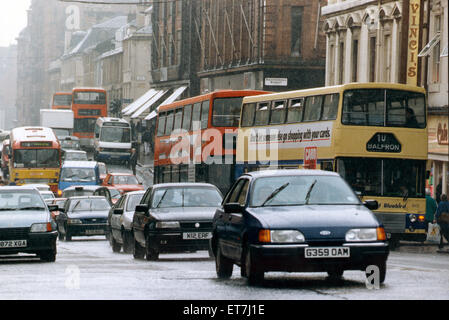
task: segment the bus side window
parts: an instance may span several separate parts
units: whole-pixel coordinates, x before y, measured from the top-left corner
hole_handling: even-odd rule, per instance
[[[303,112],[304,106],[304,101],[303,97],[298,99],[292,99],[289,106],[287,116],[287,123],[297,123],[302,121]]]
[[[335,120],[337,116],[338,110],[339,95],[337,94],[330,94],[325,96],[324,101],[323,109],[322,120]]]
[[[165,133],[166,136],[171,135],[173,129],[174,119],[174,111],[172,110],[173,111],[168,111],[167,114],[166,122]]]
[[[322,104],[323,100],[323,96],[311,96],[313,97],[308,97],[306,100],[304,114],[304,121],[316,121],[320,120],[321,114]]]
[[[286,101],[275,101],[272,107],[270,124],[282,124],[285,122],[286,108]]]
[[[191,127],[192,109],[192,105],[188,105],[184,107],[183,121],[182,128],[183,129],[187,131],[190,131]]]
[[[207,129],[209,121],[209,113],[210,101],[208,100],[202,103],[201,122],[201,129]]]
[[[159,114],[158,129],[158,136],[163,136],[165,132],[166,114],[167,113],[163,112]]]
[[[196,130],[200,129],[201,123],[200,125],[201,109],[201,103],[195,103],[193,107],[192,122],[192,130]]]
[[[183,116],[183,110],[184,109],[180,108],[175,111],[175,117],[174,130],[180,130],[181,128]]]
[[[269,120],[270,110],[270,103],[268,102],[260,102],[257,106],[255,116],[255,120],[254,125],[267,125]]]
[[[321,170],[328,171],[332,171],[330,172],[334,171],[333,168],[333,162],[331,161],[325,161],[321,162]]]
[[[253,125],[254,123],[254,119],[256,108],[256,104],[254,103],[250,103],[248,104],[244,104],[242,110],[242,122],[241,126],[244,127],[249,127]]]

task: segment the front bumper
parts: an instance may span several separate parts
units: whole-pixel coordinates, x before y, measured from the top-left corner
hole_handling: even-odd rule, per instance
[[[11,239],[11,241],[18,240],[27,240],[27,246],[19,248],[0,248],[0,255],[5,254],[30,253],[38,253],[44,251],[51,250],[55,248],[55,244],[58,233],[57,231],[42,233],[29,233],[27,239]],[[3,239],[1,241],[9,240]]]
[[[377,265],[387,260],[389,252],[389,248],[388,243],[382,242],[376,242],[372,243],[345,243],[340,247],[346,247],[350,248],[350,257],[346,258],[305,258],[305,248],[313,248],[307,244],[289,245],[250,245],[251,254],[255,264],[265,271],[309,272],[324,272],[335,269],[348,270],[365,270],[368,265]]]
[[[149,246],[159,252],[185,252],[201,250],[208,250],[210,246],[210,237],[206,239],[196,240],[190,240],[183,239],[183,233],[194,232],[207,233],[211,235],[212,230],[190,231],[184,231],[170,232],[169,230],[165,230],[160,232],[151,232],[149,235]]]

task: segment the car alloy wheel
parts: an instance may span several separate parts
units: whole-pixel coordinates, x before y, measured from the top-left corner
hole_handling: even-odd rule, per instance
[[[218,278],[223,279],[227,279],[231,277],[232,276],[233,268],[233,264],[231,260],[227,258],[222,255],[221,249],[219,244],[217,244],[217,248],[215,257],[216,271]]]

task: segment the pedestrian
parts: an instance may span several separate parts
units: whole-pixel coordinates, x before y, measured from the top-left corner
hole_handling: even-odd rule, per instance
[[[135,148],[132,148],[131,151],[131,153],[129,161],[129,165],[130,169],[132,169],[134,175],[136,175],[137,157],[137,153]]]
[[[433,223],[433,222],[435,218],[435,214],[437,209],[437,203],[435,199],[431,197],[430,191],[426,189],[426,207],[425,222],[425,226],[426,234],[428,231],[428,227],[429,223]]]
[[[439,247],[440,249],[443,248],[443,235],[447,242],[448,240],[449,242],[449,202],[447,196],[444,194],[442,194],[440,203],[438,205],[434,220],[434,224],[436,221],[440,227],[440,231],[441,235]]]
[[[439,181],[438,185],[436,187],[436,198],[437,204],[439,204],[441,200],[442,188],[442,178],[440,178]]]
[[[19,179],[17,178],[15,178],[14,181],[10,182],[9,185],[10,186],[17,186],[19,182]]]
[[[149,155],[150,151],[151,134],[149,130],[146,130],[143,135],[142,138],[142,139],[144,143],[144,153],[145,155]]]

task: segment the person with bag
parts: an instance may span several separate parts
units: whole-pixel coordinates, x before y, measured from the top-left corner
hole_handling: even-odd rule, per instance
[[[442,194],[440,203],[438,205],[437,210],[435,216],[434,222],[436,221],[440,227],[441,238],[439,246],[440,249],[443,248],[443,236],[448,242],[449,240],[449,202],[447,196],[444,194]]]
[[[426,234],[428,231],[429,223],[433,222],[435,218],[435,213],[437,209],[437,203],[435,199],[431,197],[430,191],[426,189],[426,209],[425,220],[425,224]]]

